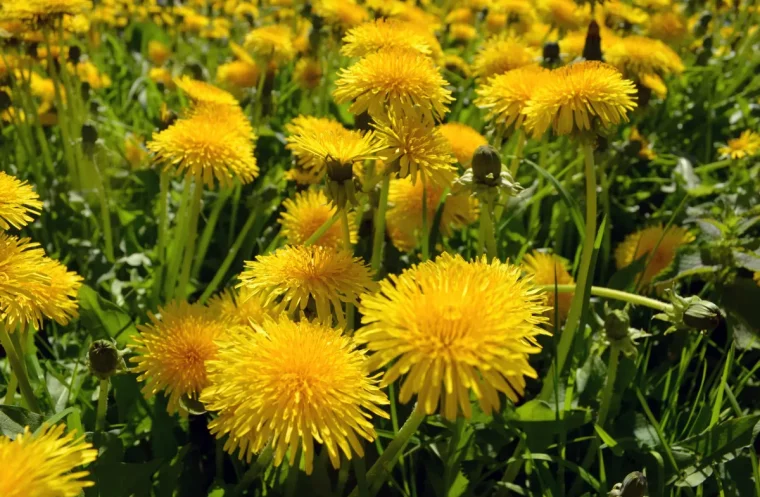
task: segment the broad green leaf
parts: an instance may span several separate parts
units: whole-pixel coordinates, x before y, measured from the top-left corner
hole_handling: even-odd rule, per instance
[[[698,461],[697,467],[702,468],[722,461],[723,457],[737,450],[751,445],[760,431],[760,414],[756,414],[726,421],[716,425],[700,434],[682,441],[677,444],[673,445],[673,450],[677,448],[683,451],[693,453]]]
[[[21,407],[4,405],[0,405],[0,433],[9,438],[14,439],[19,434],[24,432],[24,428],[28,426],[32,432],[36,430],[42,425],[44,419],[42,415],[35,413]]]

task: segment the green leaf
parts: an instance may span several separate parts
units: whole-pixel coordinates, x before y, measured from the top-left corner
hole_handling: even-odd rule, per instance
[[[533,452],[539,452],[553,443],[556,436],[581,427],[591,421],[591,411],[583,409],[573,409],[562,411],[558,415],[548,402],[536,399],[527,402],[513,411],[507,413],[508,422],[524,431],[529,449]]]
[[[594,423],[595,430],[604,443],[610,448],[614,455],[619,457],[623,455],[623,449],[619,445],[617,441],[610,435],[600,426],[598,424]]]
[[[137,333],[135,326],[128,314],[117,305],[100,297],[95,290],[86,285],[82,285],[79,292],[80,316],[81,321],[94,338],[112,338],[122,347],[126,346],[131,336]]]
[[[750,252],[738,249],[734,249],[733,254],[734,260],[737,266],[744,268],[750,271],[755,272],[760,271],[760,255]]]
[[[649,253],[645,253],[644,255],[622,268],[612,275],[607,285],[608,288],[620,290],[628,290],[634,286],[637,280],[637,276],[644,270]]]
[[[760,431],[760,414],[756,414],[726,421],[716,425],[700,434],[682,441],[677,444],[673,445],[673,449],[678,449],[687,452],[693,453],[698,460],[697,469],[706,467],[722,461],[724,456],[752,444]]]
[[[760,308],[757,304],[760,300],[760,288],[755,281],[747,278],[737,278],[732,284],[723,288],[723,296],[721,303],[725,309],[739,316],[752,328],[760,331]]]
[[[9,438],[14,439],[19,434],[24,432],[24,428],[28,426],[32,432],[36,430],[42,425],[44,419],[42,415],[35,413],[21,407],[14,406],[0,405],[0,433]]]
[[[532,167],[548,181],[554,186],[561,198],[568,208],[568,211],[578,232],[579,238],[579,244],[582,244],[585,233],[585,223],[579,207],[571,195],[567,192],[559,181],[549,172],[530,160],[524,159],[522,160]]]

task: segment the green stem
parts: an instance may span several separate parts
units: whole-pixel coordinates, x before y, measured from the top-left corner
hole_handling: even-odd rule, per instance
[[[510,167],[510,172],[513,179],[517,180],[517,174],[522,156],[525,143],[526,143],[526,137],[522,130],[518,130],[517,144],[516,145],[515,154],[512,160]]]
[[[15,393],[18,386],[18,380],[15,373],[12,369],[10,377],[7,387],[5,399],[3,404],[10,406],[14,405],[15,401]]]
[[[429,229],[430,231],[428,215],[428,194],[427,187],[423,184],[422,207],[422,262],[429,260],[430,255],[429,238]]]
[[[353,247],[350,238],[350,231],[347,208],[340,209],[342,226],[343,244],[344,249],[353,253]],[[353,329],[355,317],[355,307],[353,303],[347,301],[346,306],[346,331],[349,332]]]
[[[303,244],[305,246],[309,246],[315,244],[341,217],[341,213],[336,211],[336,214],[323,223]]]
[[[381,186],[379,202],[378,208],[375,215],[374,226],[373,249],[371,261],[371,268],[376,277],[378,277],[383,258],[383,247],[385,236],[385,225],[390,183],[390,175],[386,174],[383,178]]]
[[[199,300],[200,303],[205,303],[207,300],[216,290],[232,264],[244,241],[255,221],[258,214],[258,209],[253,209],[250,214],[238,235],[224,260],[217,271],[214,277],[201,296]]]
[[[186,177],[182,193],[179,209],[175,219],[175,226],[172,238],[172,245],[168,249],[167,259],[168,263],[167,274],[164,283],[164,293],[167,301],[171,301],[174,296],[179,271],[182,260],[182,251],[187,235],[186,231],[187,227],[188,205],[190,201],[190,186],[192,182],[190,177]]]
[[[481,205],[480,214],[480,232],[484,240],[481,242],[481,249],[478,254],[479,258],[482,254],[482,245],[484,242],[487,258],[489,262],[498,257],[495,239],[494,228],[491,213],[491,208],[492,204],[490,202],[486,202]]]
[[[105,428],[105,421],[108,403],[109,379],[105,378],[100,380],[100,388],[96,412],[95,435],[97,438]]]
[[[522,454],[525,450],[527,446],[524,438],[521,438],[511,458],[511,462],[509,463],[501,481],[503,482],[510,483],[514,481],[518,474],[521,467],[522,467],[524,461]]]
[[[418,402],[409,417],[398,433],[393,439],[367,473],[367,481],[372,493],[376,493],[389,476],[402,451],[426,417],[423,407]],[[359,491],[357,486],[348,497],[358,497]]]
[[[159,303],[163,277],[166,270],[165,266],[166,258],[166,243],[168,223],[168,193],[170,181],[169,173],[163,170],[160,175],[159,213],[158,240],[157,255],[159,263],[154,276],[153,294],[152,299],[154,306]]]
[[[618,290],[602,287],[592,286],[590,293],[595,296],[623,301],[636,305],[646,306],[661,312],[667,312],[672,309],[672,305],[658,300]],[[539,288],[553,292],[556,290],[557,293],[568,293],[575,292],[578,285],[545,285],[540,285]]]
[[[0,342],[5,350],[9,362],[13,372],[15,373],[23,398],[30,410],[37,413],[41,412],[39,406],[22,361],[5,327],[4,323],[0,322]]]
[[[597,423],[603,429],[611,406],[612,399],[614,392],[614,387],[619,364],[620,349],[619,346],[613,343],[610,348],[610,355],[608,363],[605,386],[601,400]]]
[[[92,156],[92,164],[98,183],[96,189],[98,193],[100,206],[101,215],[103,226],[103,236],[105,239],[105,251],[106,257],[109,262],[113,262],[115,259],[110,211],[108,203],[108,197],[106,181],[104,180],[104,176],[99,167],[96,160],[96,152]]]
[[[196,180],[194,186],[194,190],[189,217],[187,218],[188,224],[188,233],[183,263],[178,285],[178,296],[184,300],[187,296],[187,286],[189,282],[190,273],[195,253],[198,223],[199,219],[203,190],[203,184]]]
[[[231,194],[230,188],[224,188],[219,194],[212,210],[209,216],[198,244],[196,255],[191,274],[196,278],[198,278],[204,260],[222,210]]]
[[[256,460],[246,472],[234,490],[233,496],[237,497],[244,495],[245,492],[270,463],[273,457],[273,452],[271,446],[268,446],[257,458]]]

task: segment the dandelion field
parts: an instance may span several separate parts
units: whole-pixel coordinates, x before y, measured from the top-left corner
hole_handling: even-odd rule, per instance
[[[702,2],[667,0],[416,0],[187,0],[1,0],[0,19],[0,497],[162,497],[185,496],[443,497],[760,496],[760,54],[760,5],[754,0]]]

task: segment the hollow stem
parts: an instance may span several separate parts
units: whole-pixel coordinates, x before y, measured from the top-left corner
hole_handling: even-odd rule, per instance
[[[344,249],[353,253],[353,248],[350,237],[350,230],[348,218],[348,213],[346,208],[340,209]],[[355,307],[353,303],[347,301],[346,306],[346,331],[349,332],[353,329],[355,317]]]
[[[269,464],[273,457],[273,452],[271,446],[268,446],[257,458],[256,460],[246,472],[234,490],[233,496],[238,497],[244,495],[245,492],[250,486],[259,476]]]
[[[187,286],[189,282],[190,273],[195,253],[198,223],[200,213],[203,189],[202,183],[196,180],[192,200],[190,213],[187,219],[188,225],[187,234],[188,232],[183,263],[178,285],[178,296],[183,299],[187,297]]]
[[[168,172],[162,171],[160,175],[159,212],[158,238],[157,255],[159,263],[154,278],[153,292],[152,299],[154,305],[157,305],[160,299],[160,294],[164,275],[166,270],[165,266],[166,258],[166,243],[168,223],[168,193],[170,180]]]
[[[336,212],[336,214],[323,223],[304,243],[305,246],[309,246],[315,244],[341,217],[340,212]]]
[[[15,393],[18,386],[18,380],[15,373],[12,369],[10,377],[7,387],[5,399],[4,404],[9,406],[14,405],[15,401]]]
[[[214,234],[217,222],[226,203],[231,194],[231,188],[225,188],[220,191],[212,210],[208,218],[202,234],[198,242],[198,247],[196,251],[196,256],[192,268],[191,275],[197,279],[199,275],[212,238]]]
[[[515,154],[512,160],[510,167],[510,171],[512,178],[516,180],[519,167],[525,143],[526,143],[526,138],[525,134],[522,130],[518,130],[517,144],[516,145]]]
[[[95,436],[99,437],[105,427],[105,418],[106,418],[108,394],[110,383],[109,379],[100,379],[100,389],[99,393],[96,413]]]
[[[378,208],[375,215],[374,226],[373,249],[371,263],[371,268],[376,278],[379,274],[379,271],[382,264],[383,256],[383,246],[385,235],[385,225],[390,183],[390,177],[387,173],[383,178],[381,186],[379,202]]]
[[[37,413],[41,412],[31,384],[29,380],[21,358],[18,353],[19,351],[15,348],[9,335],[5,327],[4,323],[0,322],[0,342],[5,350],[10,365],[17,379],[19,388],[26,404],[30,410]]]
[[[592,286],[590,293],[595,296],[617,300],[630,303],[636,305],[646,306],[661,312],[667,312],[671,310],[672,305],[665,302],[631,293],[598,286]],[[568,293],[575,292],[577,285],[545,285],[541,285],[540,288],[551,292],[564,293]]]
[[[597,424],[603,429],[611,406],[612,399],[614,392],[614,386],[618,370],[620,350],[619,346],[618,346],[613,343],[610,348],[610,354],[607,371],[606,382],[601,401],[597,420]]]
[[[429,238],[430,224],[428,216],[429,212],[428,205],[428,192],[426,187],[423,183],[422,206],[422,261],[428,261],[430,256]]]
[[[485,245],[485,249],[488,261],[494,260],[497,256],[497,252],[493,222],[491,212],[492,203],[486,202],[481,205],[480,214],[480,233],[483,239],[481,243]],[[482,254],[482,249],[483,245],[481,245],[481,249],[478,254],[479,258]]]

